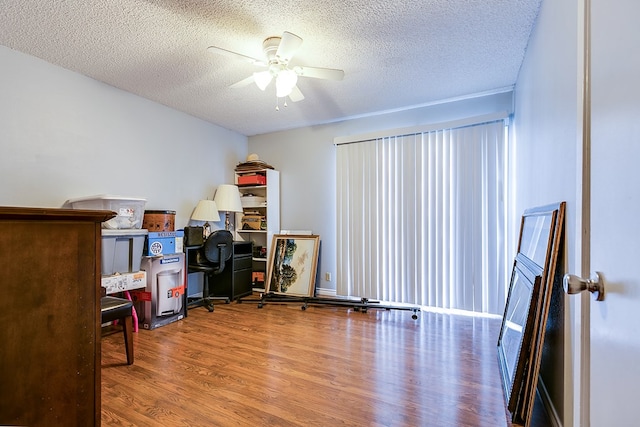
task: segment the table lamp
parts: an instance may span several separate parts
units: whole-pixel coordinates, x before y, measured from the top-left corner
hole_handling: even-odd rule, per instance
[[[203,228],[203,238],[205,239],[209,236],[211,232],[211,228],[208,221],[215,222],[220,221],[220,218],[217,206],[215,201],[211,200],[200,200],[198,203],[191,216],[191,220],[201,221],[205,221]]]
[[[220,184],[218,187],[214,196],[214,200],[219,210],[225,212],[226,216],[225,223],[225,230],[230,231],[232,224],[230,223],[229,214],[232,212],[243,212],[240,196],[240,193],[236,185],[226,184]]]

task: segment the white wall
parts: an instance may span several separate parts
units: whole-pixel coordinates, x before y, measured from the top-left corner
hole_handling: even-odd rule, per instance
[[[578,179],[581,150],[581,94],[582,66],[580,61],[581,43],[580,15],[577,0],[543,1],[536,25],[533,31],[515,89],[515,105],[513,134],[515,134],[514,171],[515,214],[520,216],[526,208],[562,201],[567,201],[564,265],[566,271],[581,271],[577,264],[575,243],[579,237],[581,211],[579,193],[581,185]],[[573,330],[563,328],[565,310],[573,310],[564,300],[560,289],[560,301],[551,310],[543,356],[542,376],[560,421],[566,426],[573,426],[573,389],[570,383],[574,373],[570,354],[565,354],[565,349],[572,338]]]
[[[324,272],[330,272],[332,277],[336,277],[336,247],[337,243],[335,215],[336,207],[335,153],[334,138],[338,137],[406,127],[440,123],[463,118],[503,111],[512,111],[512,96],[511,91],[487,96],[455,101],[403,111],[393,112],[372,117],[358,118],[335,123],[249,137],[249,152],[257,153],[260,158],[281,171],[281,229],[310,229],[321,237],[322,243],[320,272],[322,282],[316,285],[323,290],[335,291],[336,287],[334,282],[326,282]]]
[[[233,182],[233,171],[236,164],[247,157],[247,138],[236,133],[35,58],[0,46],[0,182],[0,205],[12,206],[60,207],[68,198],[104,194],[147,198],[147,209],[176,210],[176,228],[186,225],[196,202],[202,198],[212,198],[217,184]]]

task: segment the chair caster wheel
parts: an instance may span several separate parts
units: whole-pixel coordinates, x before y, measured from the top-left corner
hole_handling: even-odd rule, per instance
[[[303,305],[302,307],[301,305],[301,310],[304,311],[305,311],[307,307]]]
[[[417,313],[416,315],[415,312],[412,316],[413,321],[414,320],[418,319]]]

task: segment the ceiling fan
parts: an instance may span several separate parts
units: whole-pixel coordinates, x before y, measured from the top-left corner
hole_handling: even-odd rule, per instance
[[[298,77],[307,77],[332,80],[342,80],[344,76],[344,70],[301,66],[297,65],[290,67],[289,62],[302,44],[303,39],[292,33],[285,31],[281,37],[268,37],[263,42],[263,49],[266,59],[259,59],[218,47],[214,46],[207,47],[210,52],[242,59],[255,65],[268,68],[266,70],[254,73],[248,77],[230,86],[232,88],[238,88],[246,86],[254,82],[263,91],[267,88],[271,81],[275,79],[276,95],[279,98],[288,96],[293,102],[304,100],[304,96],[296,85]]]

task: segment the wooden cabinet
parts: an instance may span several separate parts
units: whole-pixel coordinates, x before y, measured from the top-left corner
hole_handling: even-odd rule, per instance
[[[243,241],[252,241],[254,250],[253,265],[253,272],[262,272],[266,280],[267,262],[271,253],[271,246],[274,234],[280,233],[280,177],[278,171],[266,168],[259,168],[252,170],[236,171],[236,182],[242,197],[244,212],[236,215],[236,240]],[[247,214],[257,215],[263,218],[263,225],[256,230],[243,225],[243,217]],[[265,176],[265,183],[257,185],[243,184],[241,178],[254,174],[259,174]],[[255,283],[256,288],[262,288],[264,284]],[[260,253],[260,248],[264,248],[264,252]]]
[[[59,426],[100,425],[100,378],[100,277],[101,223],[115,216],[114,212],[39,208],[20,208],[0,207],[0,257],[3,261],[0,272],[0,425]]]

